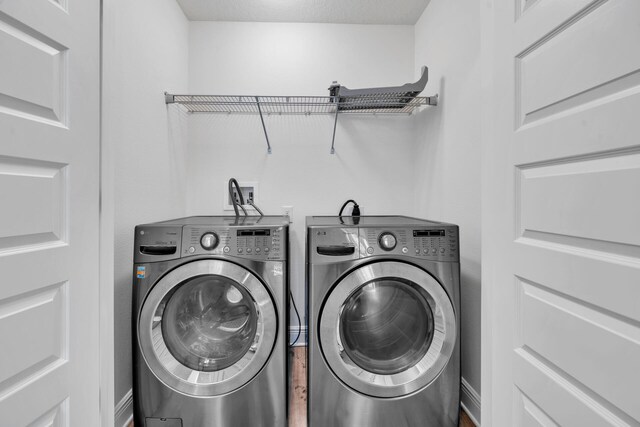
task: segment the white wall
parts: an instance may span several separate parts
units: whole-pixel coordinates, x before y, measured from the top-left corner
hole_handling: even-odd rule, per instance
[[[189,119],[188,180],[188,214],[222,214],[222,201],[228,178],[235,177],[240,181],[259,181],[260,208],[267,214],[281,214],[281,205],[293,205],[294,218],[291,233],[291,285],[298,308],[304,307],[304,267],[305,215],[336,215],[342,203],[350,198],[356,199],[366,214],[415,214],[412,185],[414,158],[416,151],[413,124],[417,117],[366,117],[340,116],[336,138],[336,155],[330,155],[333,116],[270,116],[265,119],[274,154],[267,155],[263,131],[258,116],[194,115]],[[190,29],[189,92],[197,94],[270,95],[328,95],[327,89],[333,79],[350,88],[396,85],[414,80],[413,26],[404,26],[192,22]]]
[[[418,150],[416,154],[415,194],[419,216],[456,223],[460,226],[461,253],[461,319],[463,403],[476,419],[480,421],[480,411],[477,393],[481,392],[480,373],[480,233],[481,229],[480,160],[481,156],[480,133],[482,104],[480,70],[480,2],[473,0],[458,1],[432,0],[415,26],[415,65],[430,65],[430,80],[424,93],[439,93],[441,97],[439,106],[417,126]]]
[[[184,117],[165,106],[163,91],[185,92],[187,88],[188,46],[188,22],[174,0],[146,0],[130,2],[104,1],[103,91],[103,144],[111,149],[112,167],[113,182],[103,182],[103,189],[113,192],[115,224],[114,270],[115,290],[115,402],[120,402],[130,389],[132,379],[131,356],[131,301],[133,230],[136,224],[184,216],[186,201],[185,189],[186,179],[185,152],[186,121]]]

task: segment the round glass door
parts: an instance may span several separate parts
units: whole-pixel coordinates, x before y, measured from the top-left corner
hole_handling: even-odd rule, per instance
[[[188,280],[179,286],[168,299],[162,318],[162,333],[168,349],[178,361],[194,370],[208,372],[221,370],[233,365],[248,351],[255,339],[258,324],[256,307],[251,297],[245,289],[224,276],[208,275]]]
[[[398,280],[384,279],[371,282],[358,288],[344,303],[340,316],[340,340],[344,349],[353,362],[365,370],[378,374],[389,375],[404,371],[414,365],[424,357],[431,343],[434,325],[432,312],[427,300],[415,286]]]
[[[454,310],[448,296],[438,281],[426,272],[412,265],[393,261],[386,261],[359,267],[336,284],[325,301],[320,317],[319,326],[320,345],[325,359],[338,378],[348,386],[362,393],[377,397],[396,397],[411,393],[425,386],[438,376],[451,356],[456,341],[456,323]]]
[[[275,344],[277,332],[277,316],[271,296],[261,281],[249,271],[235,264],[220,260],[201,260],[185,264],[171,271],[156,283],[148,295],[141,310],[138,329],[138,335],[141,351],[147,364],[157,377],[168,386],[187,394],[198,396],[208,396],[226,393],[242,386],[252,379],[264,366]]]

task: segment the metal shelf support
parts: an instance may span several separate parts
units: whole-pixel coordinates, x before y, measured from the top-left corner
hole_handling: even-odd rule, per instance
[[[262,110],[260,104],[259,97],[255,96],[256,104],[260,117],[268,149],[267,151],[270,155],[272,152],[264,120]]]
[[[334,123],[333,134],[332,139],[332,143],[330,152],[331,154],[335,154],[335,147],[334,149],[336,130],[338,117],[339,111],[339,107],[337,97],[336,98],[336,105]]]

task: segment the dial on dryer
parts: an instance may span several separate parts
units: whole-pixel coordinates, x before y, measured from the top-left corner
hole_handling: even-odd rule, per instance
[[[219,242],[219,239],[216,233],[211,232],[207,232],[201,236],[200,243],[204,250],[211,250],[215,249]]]
[[[394,249],[395,248],[397,244],[397,240],[395,236],[391,233],[389,232],[383,232],[379,237],[379,244],[382,249],[386,251],[390,251]]]

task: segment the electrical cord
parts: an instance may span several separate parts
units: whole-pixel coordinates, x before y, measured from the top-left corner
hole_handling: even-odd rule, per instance
[[[296,315],[298,323],[298,331],[297,335],[295,339],[292,343],[289,344],[289,347],[293,347],[296,343],[300,337],[301,333],[301,326],[302,328],[300,316],[292,294],[290,290],[289,292],[290,298],[294,308]]]
[[[348,199],[342,206],[339,212],[338,216],[343,216],[342,214],[345,208],[349,203],[353,203],[353,207],[352,211],[351,216],[360,216],[360,211],[359,206],[356,201],[352,199]]]

